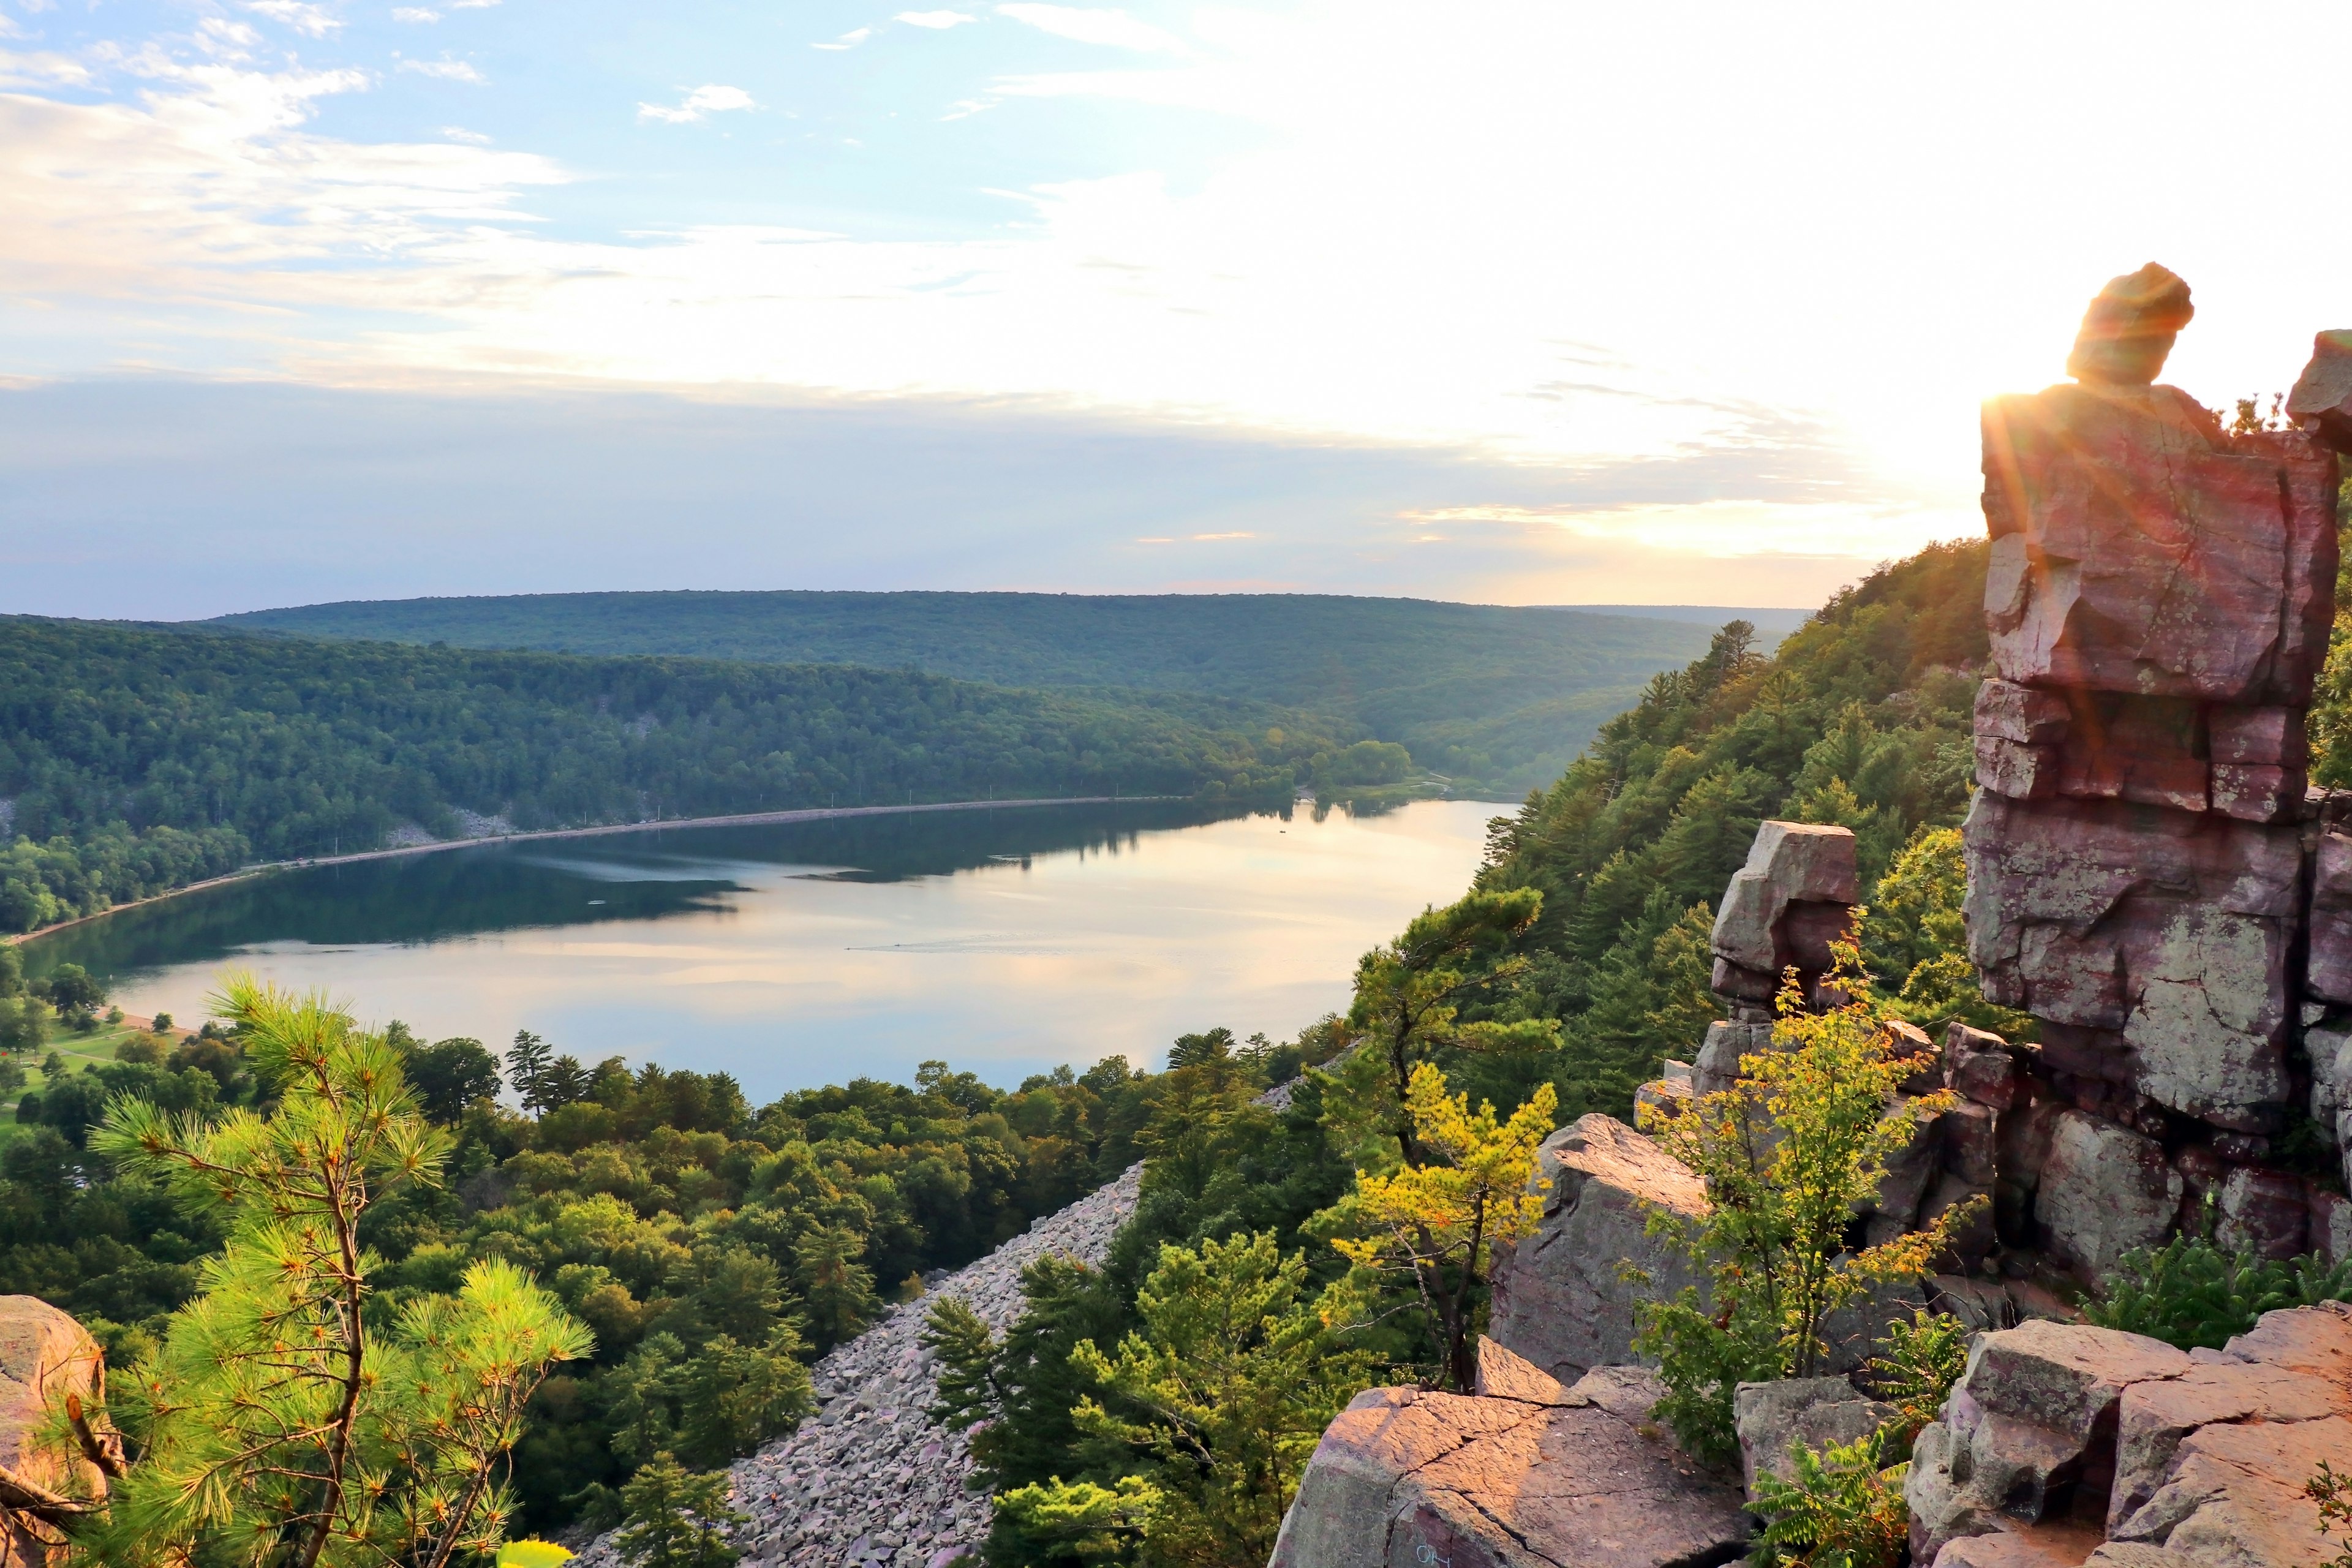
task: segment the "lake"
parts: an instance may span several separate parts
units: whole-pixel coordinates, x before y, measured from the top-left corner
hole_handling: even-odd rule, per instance
[[[866,1076],[903,1080],[933,1058],[1008,1088],[1028,1074],[1115,1055],[1156,1068],[1175,1036],[1220,1025],[1279,1039],[1347,1003],[1355,961],[1428,904],[1459,897],[1479,860],[1493,803],[1423,801],[1379,815],[1213,816],[1192,804],[1150,802],[840,818],[774,826],[685,828],[506,844],[282,872],[124,911],[45,937],[26,949],[32,974],[74,961],[103,978],[125,1011],[194,1023],[220,972],[240,966],[290,988],[324,987],[367,1020],[401,1019],[428,1039],[468,1035],[500,1049],[522,1027],[587,1060],[609,1055],[735,1075],[756,1103],[782,1091]]]

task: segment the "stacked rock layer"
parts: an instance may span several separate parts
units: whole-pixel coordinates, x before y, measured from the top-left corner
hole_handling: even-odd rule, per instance
[[[2182,392],[2152,383],[2189,309],[2187,286],[2154,266],[2111,284],[2086,317],[2070,384],[1992,401],[1984,415],[1984,510],[1992,542],[1985,605],[1993,666],[1975,708],[1977,797],[1966,824],[1969,944],[1989,1000],[2033,1014],[2042,1040],[2030,1065],[2060,1107],[2032,1131],[2040,1202],[2008,1224],[2039,1223],[2078,1271],[2095,1275],[2121,1251],[2214,1215],[2238,1244],[2288,1257],[2336,1238],[2342,1198],[2272,1164],[2275,1142],[2305,1107],[2320,1113],[2320,1135],[2341,1142],[2343,1012],[2352,1009],[2352,838],[2336,830],[2346,806],[2306,790],[2305,720],[2333,621],[2337,438],[2315,411],[2301,428],[2232,433]]]

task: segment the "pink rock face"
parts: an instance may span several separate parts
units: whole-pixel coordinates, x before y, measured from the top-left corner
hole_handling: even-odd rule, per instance
[[[2307,1249],[2309,1207],[2302,1180],[2281,1172],[2242,1166],[2231,1169],[2222,1180],[2219,1196],[2219,1219],[2214,1241],[2229,1251],[2250,1251],[2261,1257],[2284,1261],[2302,1256]]]
[[[2352,331],[2325,331],[2315,334],[2313,356],[2287,398],[2286,411],[2289,416],[2313,432],[2316,438],[2340,452],[2352,448]]]
[[[1698,1467],[1635,1417],[1611,1408],[1580,1386],[1538,1404],[1499,1395],[1473,1398],[1383,1388],[1360,1396],[1331,1425],[1310,1461],[1271,1559],[1271,1568],[1425,1568],[1441,1562],[1455,1568],[1654,1568],[1727,1563],[1744,1552],[1749,1531],[1738,1490]]]
[[[2103,1278],[2125,1252],[2160,1242],[2178,1218],[2184,1190],[2183,1177],[2166,1161],[2162,1146],[2142,1135],[2073,1110],[2057,1117],[2036,1205],[2046,1246],[2088,1283]]]
[[[2307,703],[2333,611],[2335,456],[2301,435],[2225,437],[2209,414],[2176,388],[2105,384],[2068,386],[1993,400],[1984,411],[1984,508],[1993,545],[1985,601],[1995,668],[2001,679],[2021,685],[2299,708]]]
[[[1967,898],[1969,951],[1990,998],[2072,1028],[2107,1032],[2121,1058],[2097,1067],[2097,1076],[2130,1085],[2161,1104],[2224,1127],[2257,1133],[2272,1131],[2290,1089],[2284,1053],[2290,1013],[2289,967],[2301,915],[2302,851],[2296,830],[2115,803],[2061,801],[2027,805],[1980,793],[1963,829],[1970,879]]]

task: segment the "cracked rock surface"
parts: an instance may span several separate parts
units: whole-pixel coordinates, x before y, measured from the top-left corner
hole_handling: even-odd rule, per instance
[[[1750,1531],[1738,1484],[1695,1463],[1645,1418],[1663,1389],[1647,1369],[1603,1366],[1568,1387],[1490,1341],[1481,1344],[1480,1395],[1464,1396],[1410,1388],[1380,1388],[1360,1395],[1331,1425],[1309,1463],[1268,1568],[1712,1568],[1746,1553]]]

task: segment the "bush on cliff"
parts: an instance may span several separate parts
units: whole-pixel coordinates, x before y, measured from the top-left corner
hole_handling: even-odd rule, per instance
[[[1977,1205],[1957,1205],[1925,1228],[1869,1247],[1848,1247],[1853,1216],[1874,1200],[1888,1161],[1912,1142],[1917,1127],[1957,1103],[1949,1090],[1906,1098],[1896,1089],[1924,1066],[1881,1022],[1869,1003],[1856,1002],[1816,1015],[1805,1012],[1792,979],[1783,997],[1772,1050],[1742,1058],[1740,1087],[1699,1098],[1677,1116],[1644,1119],[1660,1145],[1706,1182],[1709,1207],[1695,1222],[1660,1209],[1651,1215],[1651,1231],[1685,1246],[1709,1282],[1705,1300],[1696,1289],[1645,1310],[1637,1348],[1658,1358],[1669,1394],[1657,1408],[1688,1451],[1706,1459],[1734,1456],[1733,1395],[1739,1382],[1817,1375],[1827,1350],[1822,1323],[1883,1283],[1920,1279]]]

